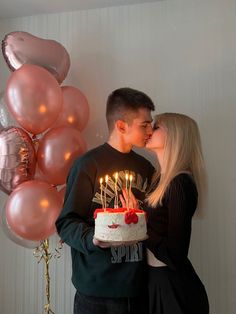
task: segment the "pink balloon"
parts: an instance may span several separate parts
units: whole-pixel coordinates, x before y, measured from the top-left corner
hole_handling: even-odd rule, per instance
[[[3,55],[7,64],[12,71],[19,69],[23,64],[34,64],[43,67],[49,71],[57,80],[60,84],[64,80],[67,75],[70,65],[70,58],[68,53],[66,49],[59,43],[53,40],[43,39],[32,35],[26,32],[16,31],[17,32],[12,32],[6,35],[2,42],[2,47]]]
[[[80,132],[73,128],[69,127],[61,127],[57,128],[54,128],[48,131],[39,142],[39,146],[37,154],[38,165],[40,169],[50,183],[54,185],[61,185],[65,183],[70,168],[74,160],[85,152],[85,143],[81,136]]]
[[[38,134],[48,129],[56,120],[62,108],[62,94],[60,86],[54,77],[47,71],[39,66],[26,64],[11,74],[6,87],[5,97],[8,108],[19,124],[28,131],[33,134]]]
[[[30,180],[34,177],[36,161],[36,155],[33,142],[30,137],[23,129],[16,127],[10,127],[3,129],[0,133],[0,189],[8,194],[12,192],[16,187],[25,181]]]
[[[40,169],[38,165],[38,162],[36,165],[35,175],[34,176],[34,180],[37,180],[46,182],[50,184],[51,184],[49,180],[47,179],[47,175],[44,175]]]
[[[1,218],[1,227],[6,237],[10,240],[16,244],[21,246],[25,248],[31,249],[35,249],[36,247],[40,246],[40,241],[35,241],[27,240],[17,235],[10,227],[7,221],[6,216],[6,212],[5,208],[2,209]]]
[[[7,200],[6,207],[6,215],[7,221],[10,227],[16,234],[25,239],[33,241],[38,241],[43,240],[55,233],[55,222],[59,214],[62,207],[62,200],[56,189],[47,183],[42,181],[33,180],[24,183],[14,190]]]
[[[78,89],[74,87],[70,86],[64,86],[60,89],[62,89],[63,101],[62,109],[55,123],[52,127],[67,126],[69,126],[74,127],[80,131],[84,129],[88,121],[89,115],[89,106],[86,98],[82,92]]]

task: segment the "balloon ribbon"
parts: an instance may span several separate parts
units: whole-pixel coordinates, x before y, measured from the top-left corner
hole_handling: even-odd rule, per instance
[[[62,242],[60,241],[57,249],[55,249],[55,253],[53,256],[49,249],[49,239],[44,239],[41,243],[39,247],[35,249],[34,254],[34,256],[38,258],[38,263],[42,260],[44,261],[45,273],[44,271],[45,281],[45,291],[47,303],[44,305],[44,309],[45,313],[50,314],[56,314],[51,310],[50,303],[50,284],[49,265],[50,261],[52,257],[56,257],[58,258],[60,257],[60,253],[59,251],[62,247]]]

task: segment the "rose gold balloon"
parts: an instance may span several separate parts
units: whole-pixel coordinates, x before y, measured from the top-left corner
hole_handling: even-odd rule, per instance
[[[24,183],[14,190],[7,200],[6,207],[6,215],[7,221],[10,227],[16,234],[25,239],[33,241],[38,241],[43,240],[55,233],[55,222],[59,214],[62,207],[62,200],[56,189],[47,183],[42,181],[33,180]]]
[[[23,129],[16,127],[8,127],[10,128],[3,129],[0,133],[0,189],[8,194],[13,191],[16,187],[25,181],[30,180],[34,177],[36,161],[36,156],[33,143],[31,139],[27,133]]]
[[[70,65],[70,58],[68,53],[66,49],[59,43],[53,40],[43,39],[30,34],[26,32],[16,31],[17,32],[12,32],[6,35],[2,42],[2,49],[3,55],[7,64],[12,71],[19,69],[23,64],[34,64],[43,67],[49,71],[57,80],[60,84],[64,80],[67,75]]]
[[[19,124],[28,131],[33,134],[40,134],[51,126],[56,120],[62,108],[62,94],[60,86],[53,76],[47,71],[39,66],[26,64],[19,69],[12,73],[7,83],[5,98],[8,108]]]
[[[39,146],[37,154],[38,165],[40,169],[50,183],[54,185],[61,185],[65,183],[70,168],[74,160],[85,152],[85,143],[81,136],[80,132],[73,128],[69,127],[61,127],[57,128],[54,128],[48,131],[39,142]]]
[[[17,235],[10,227],[7,221],[6,216],[6,212],[5,208],[2,209],[1,218],[1,228],[7,238],[16,244],[29,249],[34,249],[40,245],[40,241],[35,241],[27,240]]]
[[[80,131],[84,129],[88,121],[89,115],[89,106],[86,98],[82,92],[78,89],[74,87],[70,86],[63,86],[62,88],[63,102],[62,109],[55,123],[52,127],[66,126],[70,126],[74,127]]]
[[[35,174],[33,179],[36,180],[43,181],[48,183],[51,184],[49,180],[48,182],[47,176],[43,174],[38,165],[38,164],[37,162],[36,167]]]
[[[0,130],[2,130],[4,128],[11,126],[16,126],[18,125],[15,119],[14,119],[9,111],[4,98],[4,92],[1,92],[0,95]]]

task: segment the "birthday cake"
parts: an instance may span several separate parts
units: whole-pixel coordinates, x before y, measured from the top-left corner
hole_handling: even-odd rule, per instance
[[[114,242],[118,241],[122,242],[139,241],[147,239],[146,216],[145,211],[138,209],[116,208],[100,208],[95,210],[94,214],[95,224],[95,233],[94,237],[99,240],[109,242]]]

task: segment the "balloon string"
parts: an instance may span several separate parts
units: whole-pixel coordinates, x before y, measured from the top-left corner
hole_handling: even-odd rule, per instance
[[[45,312],[48,314],[50,313],[55,314],[51,309],[50,306],[50,282],[49,267],[49,263],[52,256],[50,252],[49,251],[49,241],[50,240],[46,239],[42,242],[43,253],[43,257],[45,264],[45,290],[47,302],[44,307]]]
[[[59,253],[63,246],[63,242],[60,240],[54,254],[51,253],[49,249],[49,239],[46,239],[41,242],[40,246],[35,249],[34,254],[35,257],[38,258],[38,263],[42,260],[44,260],[45,272],[44,270],[45,282],[45,289],[46,299],[47,303],[44,305],[44,309],[45,313],[50,314],[56,314],[51,310],[50,305],[50,284],[49,265],[50,261],[52,257],[56,258],[60,258],[61,254]]]
[[[32,137],[32,141],[36,152],[37,152],[39,144],[39,137],[38,139],[37,135],[33,134]]]

